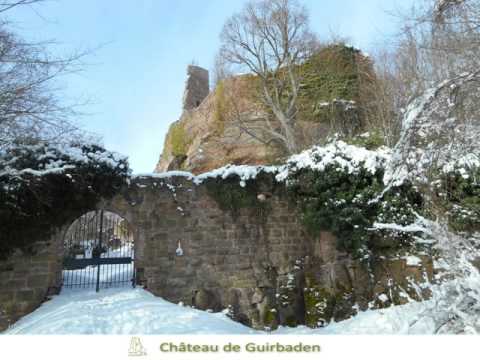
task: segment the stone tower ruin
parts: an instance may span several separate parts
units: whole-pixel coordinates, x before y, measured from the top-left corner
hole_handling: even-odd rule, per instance
[[[201,103],[209,94],[209,74],[208,70],[198,66],[193,65],[189,65],[187,69],[187,77],[185,89],[183,97],[183,110],[191,110],[197,108]]]

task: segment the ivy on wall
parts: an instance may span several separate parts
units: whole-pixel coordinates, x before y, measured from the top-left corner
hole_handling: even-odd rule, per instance
[[[356,104],[354,111],[360,112],[365,104],[362,103],[364,90],[362,86],[374,72],[372,64],[358,49],[340,44],[334,44],[321,49],[307,60],[301,67],[302,86],[298,102],[299,118],[308,121],[330,121],[332,117],[337,118],[343,114],[338,114],[338,107],[333,106],[335,101],[350,101]]]
[[[238,217],[242,209],[249,209],[250,213],[256,216],[259,221],[264,221],[268,213],[270,205],[268,201],[263,201],[257,196],[266,192],[271,193],[278,190],[279,186],[275,181],[273,174],[261,173],[254,179],[242,181],[238,175],[231,175],[226,178],[216,177],[218,178],[210,178],[205,181],[208,194],[216,201],[220,209],[231,214],[234,218]]]
[[[39,144],[14,146],[0,153],[0,258],[6,258],[16,249],[30,251],[34,243],[47,240],[54,229],[59,227],[88,211],[93,210],[99,200],[113,196],[126,181],[130,172],[127,159],[96,145],[78,145],[58,146],[40,143]]]
[[[338,248],[358,255],[361,249],[371,249],[377,246],[376,237],[382,237],[383,246],[388,246],[393,248],[408,245],[412,234],[401,232],[391,232],[384,230],[372,231],[374,222],[402,225],[409,225],[415,221],[415,212],[420,212],[423,204],[422,197],[411,184],[406,183],[399,187],[394,187],[380,197],[384,189],[383,178],[383,170],[379,169],[373,174],[362,167],[354,175],[345,168],[336,163],[327,165],[323,170],[314,170],[307,168],[291,173],[287,179],[288,191],[291,199],[298,205],[302,215],[302,221],[311,234],[317,235],[322,231],[330,231],[339,239]]]
[[[303,90],[301,98],[307,102],[318,100],[328,101],[335,99],[356,100],[359,96],[359,87],[358,83],[359,75],[356,67],[357,57],[360,54],[358,50],[338,44],[326,47],[322,49],[308,59],[302,67]]]
[[[327,124],[333,133],[337,133],[346,139],[352,139],[366,129],[366,110],[373,95],[371,92],[372,84],[375,80],[375,76],[372,62],[357,49],[341,43],[323,47],[306,60],[297,70],[301,82],[299,94],[297,101],[297,120],[301,121]],[[261,92],[258,79],[254,79],[257,83],[257,93]],[[287,95],[289,91],[284,91],[283,96]],[[265,110],[270,113],[269,109]]]
[[[376,152],[366,152],[368,160],[353,159],[349,156],[357,151],[367,151],[343,143],[340,147],[319,148],[307,157],[302,155],[298,157],[301,164],[307,162],[309,166],[301,166],[295,161],[279,167],[277,174],[258,172],[257,178],[244,181],[237,175],[231,175],[226,178],[219,177],[208,179],[206,184],[209,195],[216,200],[222,210],[229,212],[235,217],[244,209],[251,209],[253,214],[266,216],[271,201],[260,201],[257,196],[265,192],[279,196],[286,196],[293,203],[292,212],[299,216],[309,233],[316,237],[323,231],[330,231],[337,237],[339,249],[357,255],[362,255],[367,250],[376,251],[383,248],[397,249],[413,245],[413,237],[418,234],[400,230],[402,226],[408,226],[415,222],[418,214],[424,213],[424,200],[420,192],[409,182],[386,189],[383,182],[385,161],[381,156],[373,167],[372,164]],[[375,228],[374,223],[395,226]]]

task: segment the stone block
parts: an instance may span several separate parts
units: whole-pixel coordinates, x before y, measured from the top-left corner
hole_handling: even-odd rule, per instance
[[[33,275],[28,277],[27,280],[27,286],[30,288],[47,288],[48,286],[48,274],[46,275]]]
[[[10,280],[6,283],[6,287],[10,289],[25,289],[27,286],[26,278],[19,278],[21,279]]]
[[[21,302],[28,302],[35,301],[36,299],[36,295],[34,291],[32,290],[20,290],[16,292],[15,297],[16,301]]]

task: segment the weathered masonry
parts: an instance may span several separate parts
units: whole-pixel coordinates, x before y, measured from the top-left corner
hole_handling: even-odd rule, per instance
[[[222,180],[209,179],[198,185],[187,177],[158,175],[151,177],[137,177],[117,195],[98,204],[97,208],[112,212],[127,220],[134,238],[136,283],[154,294],[173,302],[182,302],[200,309],[218,311],[227,308],[232,318],[259,329],[274,328],[280,324],[292,326],[304,324],[314,327],[334,319],[344,319],[369,306],[381,307],[427,296],[410,286],[410,279],[420,283],[432,276],[431,260],[424,256],[421,265],[407,266],[406,260],[399,256],[381,256],[365,264],[336,249],[335,238],[326,231],[316,238],[310,237],[305,231],[294,208],[273,181],[251,180],[255,186],[240,187],[238,179],[226,187]],[[35,255],[16,253],[6,261],[0,262],[0,329],[4,329],[24,315],[34,310],[49,296],[61,288],[65,233],[78,214],[69,223],[56,230],[48,243],[37,243]],[[180,246],[183,252],[179,257],[177,250]]]

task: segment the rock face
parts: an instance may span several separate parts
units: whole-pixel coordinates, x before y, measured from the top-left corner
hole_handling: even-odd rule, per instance
[[[326,231],[315,237],[309,236],[300,222],[300,217],[280,189],[268,181],[261,181],[246,189],[257,189],[252,193],[239,185],[238,179],[226,186],[223,181],[210,179],[198,186],[186,178],[143,177],[135,179],[114,198],[98,204],[99,208],[108,209],[128,220],[134,235],[137,283],[155,294],[175,303],[182,302],[200,309],[218,311],[226,308],[233,319],[258,329],[272,329],[280,325],[294,326],[302,323],[312,327],[323,326],[333,319],[337,321],[350,317],[360,309],[377,308],[407,302],[408,296],[419,300],[429,293],[419,294],[409,280],[421,284],[432,278],[432,259],[425,255],[415,266],[409,266],[402,254],[378,254],[366,263],[352,258],[349,254],[337,250],[335,237]],[[0,330],[37,307],[52,290],[61,287],[62,235],[70,224],[66,224],[52,238],[49,244],[39,244],[39,253],[18,255],[0,263]],[[222,195],[225,191],[241,194],[235,201],[222,201]],[[182,257],[176,253],[179,243],[183,251]],[[261,194],[270,194],[266,200],[262,200]]]
[[[256,123],[264,123],[267,112],[258,99],[258,83],[252,75],[243,75],[229,78],[218,83],[212,92],[208,93],[208,71],[199,67],[190,66],[188,70],[183,109],[180,119],[172,124],[165,139],[163,151],[155,168],[155,172],[163,172],[169,170],[186,170],[198,174],[229,164],[250,164],[254,165],[272,163],[284,155],[272,142],[268,146],[238,127],[238,118],[248,122],[253,129]],[[335,133],[349,137],[364,130],[366,104],[369,91],[368,81],[375,78],[370,61],[357,50],[343,46],[333,46],[324,49],[305,65],[305,76],[302,95],[298,102],[296,137],[302,148],[307,148],[322,141]]]
[[[227,119],[228,114],[224,107],[225,92],[235,92],[239,97],[235,105],[238,112],[250,117],[260,117],[260,111],[254,107],[248,96],[248,87],[249,79],[244,77],[237,77],[229,80],[209,94],[199,106],[193,109],[185,110],[178,121],[172,124],[165,139],[164,150],[154,172],[161,172],[180,169],[190,171],[197,174],[223,166],[227,163],[240,164],[263,164],[269,155],[270,151],[265,145],[249,136]]]

